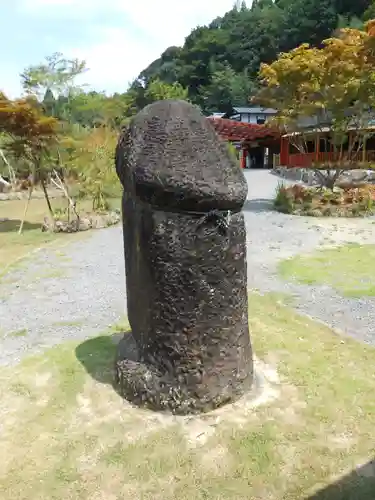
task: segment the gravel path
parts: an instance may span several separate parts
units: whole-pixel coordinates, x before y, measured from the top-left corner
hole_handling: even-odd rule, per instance
[[[118,227],[95,231],[76,242],[58,250],[47,248],[37,253],[31,262],[26,262],[0,282],[0,365],[13,364],[29,353],[39,351],[67,340],[84,339],[99,333],[123,318],[125,314],[125,293],[122,230]],[[283,215],[272,211],[271,201],[278,179],[267,171],[246,171],[249,188],[249,196],[244,208],[247,228],[249,287],[265,292],[274,291],[293,295],[295,307],[299,310],[363,341],[375,344],[375,302],[372,298],[360,299],[349,299],[340,297],[328,287],[314,287],[282,282],[276,275],[276,266],[280,260],[336,243],[358,242],[363,243],[375,243],[375,231],[371,220],[321,220]]]
[[[249,196],[245,208],[247,229],[249,286],[258,289],[262,292],[279,292],[293,295],[293,306],[301,312],[321,321],[338,330],[359,340],[375,345],[375,298],[352,299],[342,297],[328,286],[311,286],[285,282],[277,277],[276,268],[279,261],[299,254],[308,253],[318,249],[340,244],[354,243],[375,244],[375,227],[372,219],[317,219],[309,217],[297,217],[278,213],[272,210],[271,200],[279,179],[266,171],[248,171],[246,174],[249,187]]]

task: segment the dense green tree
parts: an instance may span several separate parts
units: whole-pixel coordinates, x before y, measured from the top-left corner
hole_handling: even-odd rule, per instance
[[[57,112],[57,104],[56,99],[50,87],[46,91],[42,102],[45,113],[49,116],[56,116]]]
[[[81,92],[73,94],[64,99],[64,96],[60,96],[60,101],[62,102],[60,118],[73,123],[77,123],[83,126],[90,127],[98,126],[106,124],[116,127],[120,125],[127,111],[128,107],[127,102],[130,98],[117,94],[109,96],[102,92],[91,91],[89,92]]]
[[[228,22],[228,27],[230,30],[229,42],[227,48],[227,60],[236,72],[240,72],[246,69],[251,75],[255,77],[258,71],[261,62],[271,62],[276,58],[279,51],[280,44],[280,40],[282,33],[281,29],[283,20],[283,12],[271,2],[262,1],[249,10],[238,12],[234,18]]]
[[[181,70],[182,63],[180,59],[181,48],[172,46],[165,50],[161,57],[150,64],[138,77],[146,84],[153,78],[158,78],[167,83],[172,84],[177,81],[178,81]]]
[[[241,73],[236,73],[229,64],[225,64],[221,65],[212,63],[212,74],[211,81],[209,85],[201,89],[201,94],[204,112],[211,113],[218,111],[225,113],[231,112],[233,107],[247,104],[250,96],[254,94],[256,86],[254,82],[246,71]]]
[[[178,79],[181,84],[189,89],[189,95],[196,99],[199,104],[200,98],[200,89],[209,84],[211,79],[210,66],[210,62],[213,60],[217,62],[225,62],[225,53],[228,42],[228,33],[224,30],[205,27],[198,27],[187,38],[184,46],[180,54],[181,68],[180,74]]]
[[[239,76],[237,81],[242,81],[245,73],[250,81],[250,93],[261,63],[270,63],[277,59],[279,53],[291,50],[302,43],[306,43],[319,47],[324,39],[336,34],[343,27],[361,28],[363,21],[375,17],[374,0],[275,0],[254,0],[251,4],[238,0],[232,9],[223,16],[216,18],[206,26],[201,26],[193,30],[187,37],[182,47],[170,47],[155,61],[138,76],[138,85],[131,88],[132,94],[137,96],[137,109],[145,102],[144,95],[145,89],[151,80],[157,78],[168,84],[178,82],[188,90],[191,101],[199,105],[206,111],[225,110],[234,102],[232,87],[238,87],[238,83],[232,85],[234,74]],[[246,104],[247,100],[241,91],[235,93],[242,100],[241,104]]]
[[[188,100],[188,93],[187,89],[183,88],[182,85],[177,82],[172,84],[168,84],[164,82],[159,79],[155,79],[148,85],[145,91],[145,98],[151,103],[160,100],[173,99],[177,99]]]
[[[338,15],[344,15],[350,18],[352,17],[356,17],[358,18],[363,16],[363,14],[369,7],[372,3],[372,0],[333,0],[333,6]]]
[[[303,43],[308,43],[314,45],[319,45],[325,39],[331,36],[337,25],[337,20],[338,16],[333,4],[333,0],[292,0],[285,8],[283,15],[282,35],[280,45],[280,52],[288,51],[298,46]]]
[[[363,17],[364,21],[367,21],[375,18],[375,0],[372,0],[372,1],[369,6],[364,13]]]

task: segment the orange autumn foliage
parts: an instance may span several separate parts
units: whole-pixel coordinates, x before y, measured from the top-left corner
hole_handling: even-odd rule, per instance
[[[371,20],[369,20],[365,25],[365,30],[367,34],[371,37],[375,37],[375,20],[373,19]]]
[[[57,140],[57,121],[53,118],[44,116],[37,102],[32,99],[24,99],[10,100],[2,93],[0,93],[0,133],[9,139],[6,146],[16,156],[23,156],[33,161],[37,160],[41,153]]]

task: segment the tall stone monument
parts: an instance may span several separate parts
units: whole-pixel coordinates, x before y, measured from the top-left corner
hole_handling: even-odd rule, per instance
[[[123,200],[123,228],[125,255],[128,315],[132,337],[125,336],[119,346],[116,364],[116,380],[123,396],[132,402],[154,409],[186,414],[208,411],[238,398],[252,387],[253,375],[252,356],[248,324],[248,305],[245,226],[241,211],[247,194],[247,185],[240,166],[229,156],[226,144],[221,141],[209,122],[196,107],[182,101],[164,100],[148,106],[135,116],[120,138],[116,153],[116,169],[124,189]],[[125,346],[133,342],[137,348],[130,357]]]

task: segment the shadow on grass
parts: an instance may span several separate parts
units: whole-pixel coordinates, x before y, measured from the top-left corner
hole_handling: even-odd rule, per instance
[[[305,500],[375,500],[375,457],[374,459],[352,471],[351,473],[345,476],[338,481],[319,491]]]
[[[114,379],[114,365],[116,353],[116,341],[115,336],[99,336],[85,341],[76,347],[75,353],[78,360],[92,378],[100,383],[113,385]]]
[[[14,232],[18,231],[21,223],[21,221],[17,219],[9,219],[1,221],[1,218],[0,221],[0,233],[3,233]],[[27,221],[24,222],[23,231],[38,229],[41,229],[41,223],[31,223]]]
[[[116,360],[120,357],[123,358],[133,359],[134,342],[129,330],[125,332],[118,332],[112,335],[105,335],[89,339],[77,346],[75,350],[76,357],[91,377],[100,383],[105,384],[114,385],[114,369]]]

